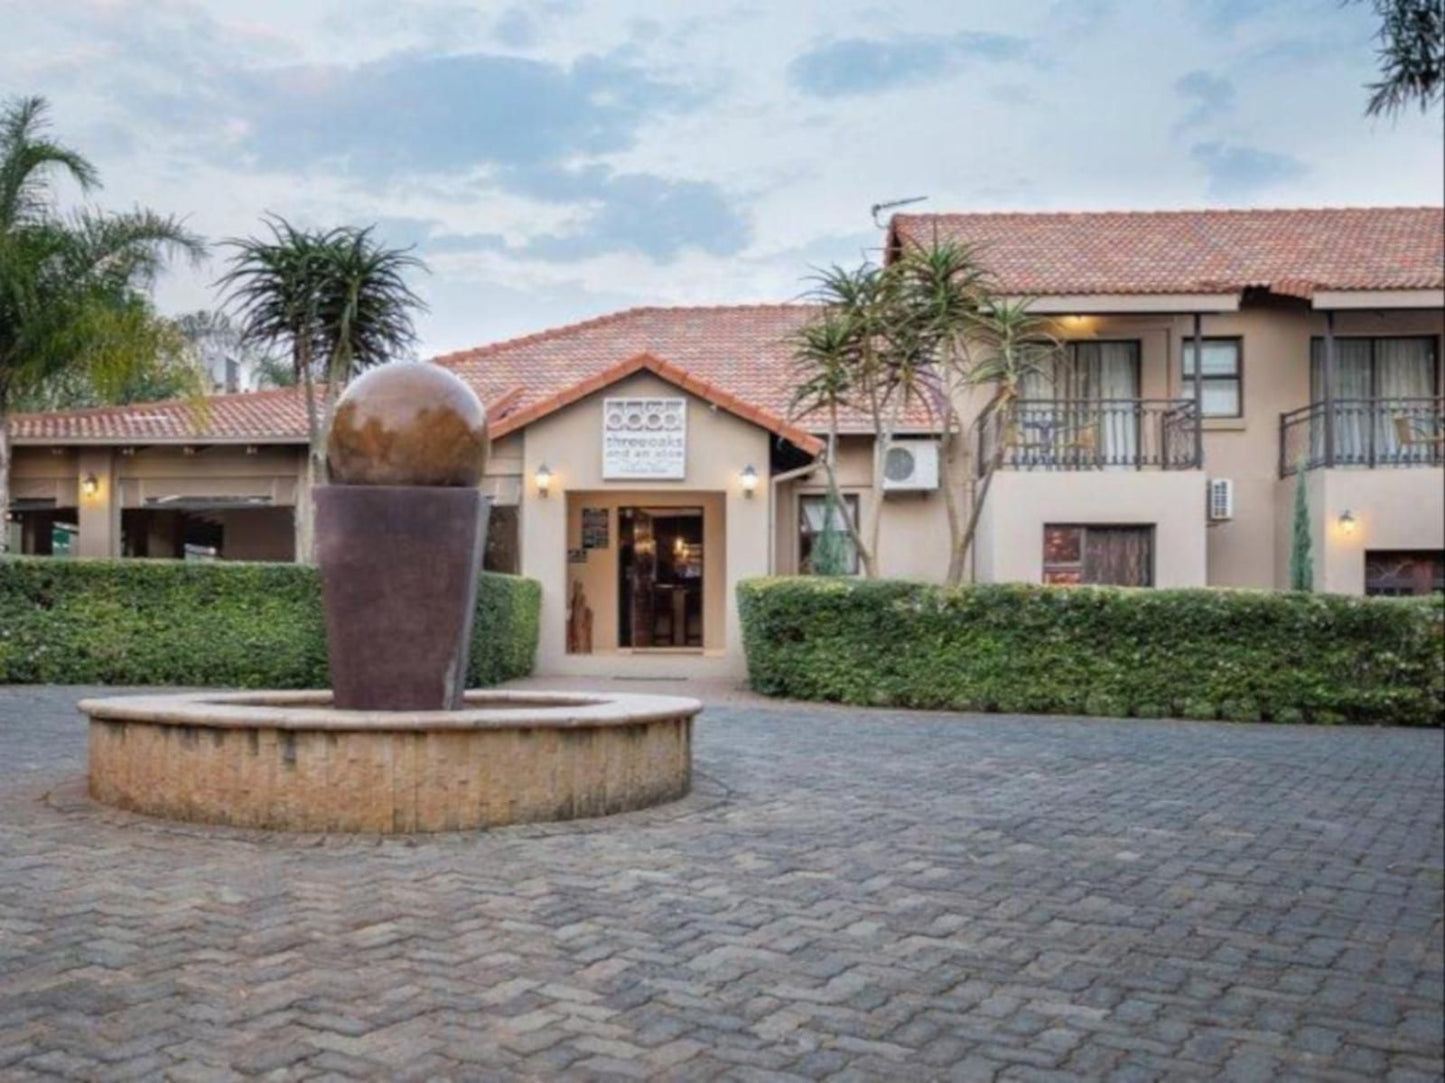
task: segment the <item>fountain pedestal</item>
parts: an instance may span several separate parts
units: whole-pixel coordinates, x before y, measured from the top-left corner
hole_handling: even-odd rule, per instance
[[[316,547],[322,582],[335,708],[342,709],[399,710],[455,710],[462,706],[490,501],[473,488],[331,485],[316,490]]]

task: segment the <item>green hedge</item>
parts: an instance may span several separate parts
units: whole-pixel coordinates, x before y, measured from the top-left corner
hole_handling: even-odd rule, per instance
[[[327,687],[329,683],[319,580],[315,568],[290,564],[219,563],[149,560],[123,561],[7,558],[0,561],[0,683],[90,683],[265,688]],[[538,636],[540,585],[533,580],[483,572],[476,611],[489,634],[474,636],[468,684],[487,685],[531,672]]]
[[[906,582],[808,578],[746,580],[738,590],[750,682],[758,692],[804,699],[941,709],[1294,722],[1441,725],[1445,700],[1445,606],[1441,600],[1367,599],[1311,594],[1224,590],[1130,590],[1104,587],[1058,588],[1009,585],[944,588]]]

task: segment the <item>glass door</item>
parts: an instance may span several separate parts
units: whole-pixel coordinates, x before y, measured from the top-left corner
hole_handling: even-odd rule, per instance
[[[635,649],[659,649],[700,648],[704,645],[703,592],[703,515],[701,507],[623,507],[619,509],[619,647]]]

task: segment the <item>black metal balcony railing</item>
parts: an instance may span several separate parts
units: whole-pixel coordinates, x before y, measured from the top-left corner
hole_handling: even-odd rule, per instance
[[[1087,470],[1117,468],[1169,470],[1199,468],[1203,462],[1197,413],[1193,401],[1132,399],[1083,399],[1073,400],[1024,401],[986,417],[979,428],[979,472],[987,471],[1000,454],[1003,468],[1029,470]]]
[[[1279,472],[1283,478],[1298,470],[1340,466],[1374,468],[1445,465],[1445,399],[1440,398],[1336,399],[1330,411],[1322,401],[1280,415]]]

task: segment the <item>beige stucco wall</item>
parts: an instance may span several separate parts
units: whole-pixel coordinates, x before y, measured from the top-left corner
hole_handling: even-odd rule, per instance
[[[945,577],[949,558],[950,543],[945,502],[941,491],[889,493],[884,496],[878,550],[880,574],[887,577],[940,581]],[[798,566],[800,531],[799,496],[827,493],[827,474],[820,468],[805,476],[779,486],[774,545],[774,570],[779,574],[794,574]],[[871,485],[873,468],[872,437],[851,434],[840,439],[836,468],[841,492],[858,497],[860,528],[866,531],[876,501]],[[961,507],[964,497],[959,483]]]
[[[524,432],[521,533],[522,573],[541,581],[543,599],[537,673],[565,675],[741,675],[745,668],[736,609],[735,586],[740,579],[766,574],[769,494],[768,473],[770,433],[709,404],[648,373],[639,373],[529,425]],[[568,655],[565,650],[569,525],[569,492],[616,497],[615,503],[703,504],[702,494],[712,494],[706,505],[721,512],[721,550],[726,556],[720,591],[710,566],[705,569],[707,647],[698,652],[638,651]],[[614,396],[680,396],[688,399],[686,477],[681,481],[607,481],[602,478],[602,400]],[[739,474],[750,463],[761,477],[753,497],[744,496]],[[540,497],[535,485],[536,469],[545,463],[553,475],[550,496]],[[611,612],[594,603],[594,633],[616,622],[615,596]]]
[[[1365,552],[1372,550],[1445,550],[1445,468],[1368,470],[1339,468],[1307,472],[1307,482],[1315,590],[1359,595],[1364,592]],[[1274,561],[1278,584],[1285,586],[1288,582],[1295,489],[1294,477],[1277,482],[1276,515],[1277,544]],[[1355,521],[1353,531],[1347,531],[1339,521],[1347,510]]]
[[[1310,339],[1325,333],[1326,316],[1301,304],[1283,303],[1203,316],[1203,337],[1242,337],[1242,418],[1204,421],[1205,475],[1234,480],[1236,514],[1232,520],[1207,526],[1207,583],[1217,586],[1281,588],[1287,585],[1287,558],[1283,566],[1279,554],[1288,550],[1289,501],[1293,500],[1293,487],[1279,485],[1280,414],[1310,403]],[[1183,391],[1182,342],[1193,334],[1191,315],[1120,316],[1061,318],[1053,330],[1065,339],[1132,339],[1140,341],[1142,396],[1177,399]],[[1381,478],[1378,523],[1387,515],[1399,520],[1391,530],[1402,536],[1428,537],[1440,514],[1429,504],[1394,503],[1388,495],[1401,489],[1423,490],[1427,481],[1384,481],[1392,475],[1427,475],[1428,471],[1389,468],[1363,472],[1351,485],[1363,507],[1363,493]],[[1445,315],[1438,310],[1377,312],[1368,310],[1337,313],[1335,323],[1336,336],[1431,335],[1437,337],[1437,360],[1445,358]],[[1444,360],[1437,367],[1437,381],[1445,381]],[[1331,582],[1353,582],[1355,578],[1335,576]]]
[[[1204,521],[1205,480],[1201,471],[1137,472],[1054,472],[1002,471],[995,476],[980,519],[975,568],[976,581],[1041,583],[1043,534],[1045,524],[1153,525],[1155,556],[1154,585],[1161,587],[1194,587],[1206,585],[1206,543]]]

